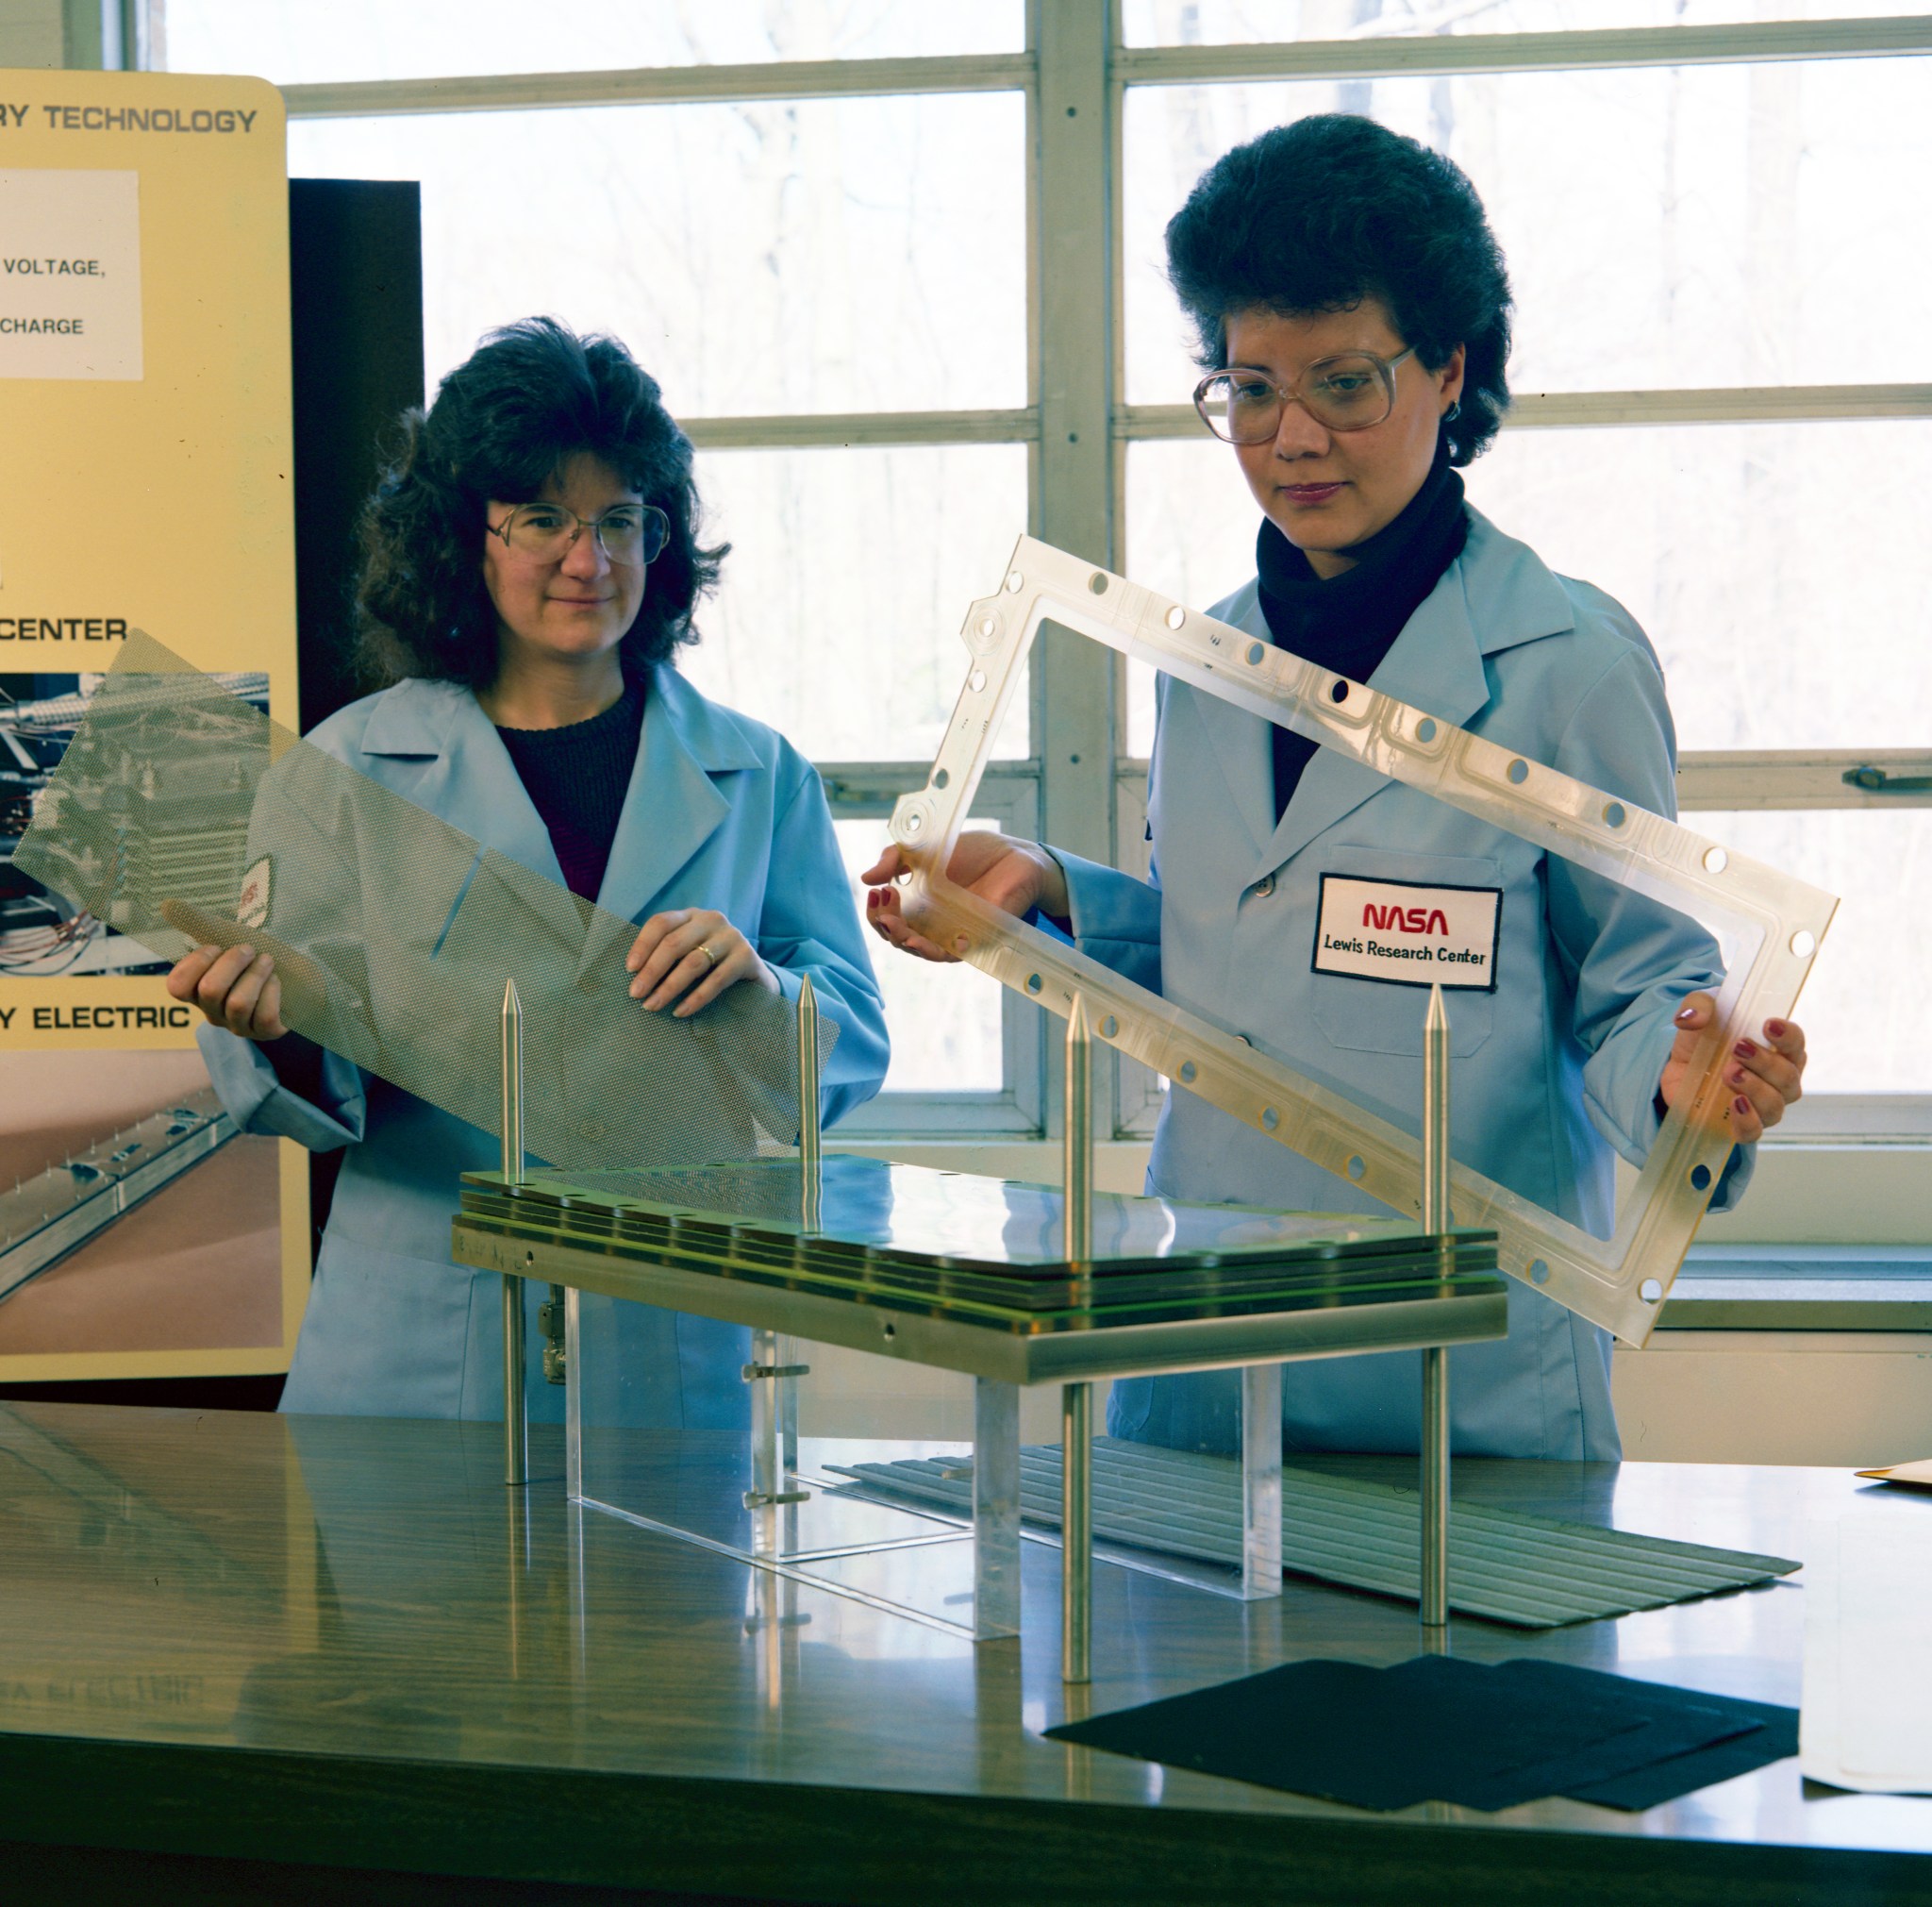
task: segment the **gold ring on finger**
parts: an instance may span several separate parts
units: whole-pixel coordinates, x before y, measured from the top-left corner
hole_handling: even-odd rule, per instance
[[[719,962],[719,956],[708,944],[700,944],[696,950],[705,956],[713,969]]]

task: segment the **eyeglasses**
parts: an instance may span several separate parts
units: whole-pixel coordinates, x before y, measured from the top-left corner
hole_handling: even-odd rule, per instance
[[[1292,383],[1281,387],[1258,370],[1241,368],[1219,371],[1203,379],[1194,392],[1194,406],[1208,428],[1224,441],[1241,445],[1268,442],[1276,435],[1285,405],[1297,400],[1311,418],[1332,431],[1346,432],[1369,428],[1386,420],[1393,409],[1396,366],[1415,353],[1412,345],[1389,360],[1365,352],[1343,353],[1314,361]]]
[[[558,560],[571,549],[583,528],[591,528],[598,545],[612,564],[642,565],[658,558],[670,539],[670,521],[665,511],[642,503],[618,505],[594,521],[582,518],[565,507],[544,502],[519,505],[499,524],[487,527],[509,547],[539,560]]]

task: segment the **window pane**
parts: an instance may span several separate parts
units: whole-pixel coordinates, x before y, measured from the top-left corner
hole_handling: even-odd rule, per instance
[[[1923,11],[1923,0],[1779,0],[1768,7],[1763,0],[1493,0],[1473,6],[1467,0],[1122,0],[1123,37],[1129,46],[1274,42],[1308,40],[1361,40],[1426,34],[1541,32],[1762,22],[1767,17],[1793,20],[1915,15]]]
[[[892,1047],[885,1092],[973,1093],[997,1094],[1003,1087],[1002,985],[968,964],[937,964],[900,953],[868,932],[868,944],[884,999]],[[875,861],[890,836],[882,819],[841,820],[835,823],[859,913],[865,912],[865,890],[858,876]],[[970,825],[978,828],[990,825],[976,819]]]
[[[708,0],[703,8],[640,4],[640,0],[578,0],[563,14],[513,0],[166,0],[166,59],[171,71],[258,74],[280,84],[481,74],[577,71],[795,59],[855,59],[1017,51],[1024,45],[1021,0],[975,0],[972,7],[932,7],[924,0]]]
[[[1623,602],[1650,636],[1665,667],[1680,745],[1690,750],[1922,746],[1932,695],[1932,601],[1923,575],[1924,498],[1932,489],[1932,422],[1503,431],[1492,449],[1464,474],[1471,501],[1506,532],[1530,544],[1556,572],[1590,581]],[[1127,546],[1132,579],[1204,610],[1254,574],[1253,546],[1259,515],[1228,449],[1206,439],[1129,446]],[[1130,672],[1128,751],[1143,755],[1152,739],[1151,672]]]
[[[1133,443],[1127,445],[1125,524],[1126,576],[1133,581],[1199,611],[1208,611],[1255,575],[1255,549],[1260,516],[1230,447],[1208,436],[1204,428],[1198,440]],[[1151,751],[1155,726],[1154,670],[1143,662],[1126,664],[1125,753],[1143,758]]]
[[[431,388],[491,326],[535,311],[622,336],[662,384],[674,415],[1020,407],[1025,402],[1024,100],[1000,94],[488,113],[292,123],[289,164],[293,175],[422,181],[427,371]]]
[[[1519,392],[1909,380],[1924,376],[1924,318],[1932,296],[1932,256],[1900,237],[1917,228],[1932,191],[1932,127],[1923,59],[1844,59],[1823,62],[1249,86],[1134,88],[1126,97],[1124,227],[1127,384],[1132,402],[1184,402],[1196,377],[1187,330],[1162,276],[1161,230],[1199,176],[1221,153],[1275,124],[1341,107],[1364,111],[1450,154],[1473,177],[1508,259],[1517,303],[1512,383]]]
[[[1932,941],[1932,810],[1699,813],[1687,818],[1700,832],[1841,896],[1841,903],[1795,1012],[1807,1041],[1807,1094],[1932,1093],[1932,1015],[1926,1012],[1924,965],[1915,952]]]
[[[931,761],[964,682],[969,654],[958,637],[969,603],[996,588],[1013,544],[1026,525],[1026,451],[1021,444],[703,453],[697,460],[708,538],[733,544],[718,596],[697,613],[704,640],[681,663],[702,691],[774,726],[817,761]],[[1015,694],[996,751],[1006,757],[1028,752],[1024,687]]]
[[[1618,598],[1648,630],[1665,668],[1681,746],[1689,749],[1923,746],[1932,702],[1932,603],[1924,567],[1925,496],[1932,492],[1932,423],[1874,423],[1505,432],[1466,475],[1471,500],[1560,574],[1587,578]]]

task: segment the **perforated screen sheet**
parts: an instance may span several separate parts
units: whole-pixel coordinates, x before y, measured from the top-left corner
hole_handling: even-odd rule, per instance
[[[555,1166],[642,1167],[750,1159],[791,1146],[798,1131],[796,1009],[757,986],[738,985],[689,1020],[645,1012],[628,995],[624,958],[638,928],[478,842],[275,724],[153,639],[134,632],[97,691],[15,854],[22,870],[170,962],[198,945],[248,943],[275,956],[287,1024],[370,1072],[486,1130],[500,1131],[501,1014],[506,980],[514,979],[523,1009],[525,1146]],[[837,1038],[836,1025],[822,1020],[821,1063]]]

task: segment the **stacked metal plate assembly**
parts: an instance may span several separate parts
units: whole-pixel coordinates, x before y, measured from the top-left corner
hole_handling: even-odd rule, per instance
[[[975,1640],[1020,1631],[1020,1387],[1058,1381],[1068,1403],[1063,1497],[1075,1533],[1088,1530],[1091,1381],[1154,1372],[1241,1367],[1243,1420],[1239,1560],[1208,1586],[1248,1598],[1281,1594],[1281,1362],[1308,1357],[1433,1347],[1503,1336],[1507,1318],[1492,1233],[1457,1228],[1427,1233],[1407,1220],[1284,1213],[1095,1193],[1076,1168],[1074,1192],[846,1156],[814,1160],[808,1144],[800,1159],[641,1171],[528,1172],[507,1154],[504,1172],[465,1175],[452,1245],[458,1263],[566,1286],[569,1494],[586,1506]],[[970,1531],[944,1514],[853,1499],[839,1479],[797,1461],[795,1340],[839,1345],[967,1374],[975,1380]],[[598,1311],[625,1298],[753,1327],[751,1447],[713,1477],[652,1460],[648,1436],[612,1422],[599,1389]],[[1091,1542],[1074,1542],[1062,1568],[1062,1675],[1086,1681],[1091,1630]],[[1446,1528],[1446,1476],[1435,1503]]]
[[[1446,1276],[1438,1238],[1401,1219],[1270,1212],[1101,1194],[1092,1196],[1094,1244],[1091,1258],[1076,1261],[1066,1252],[1063,1198],[1058,1189],[837,1155],[823,1163],[821,1228],[808,1232],[800,1222],[800,1167],[790,1160],[759,1161],[691,1170],[532,1172],[511,1186],[497,1174],[466,1174],[460,1199],[465,1227],[627,1262],[999,1332],[1031,1335],[1312,1311],[1334,1313],[1391,1303],[1436,1302],[1496,1291],[1494,1233],[1454,1230]],[[648,1296],[648,1271],[628,1295]]]

